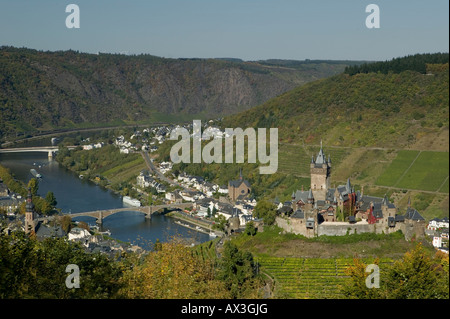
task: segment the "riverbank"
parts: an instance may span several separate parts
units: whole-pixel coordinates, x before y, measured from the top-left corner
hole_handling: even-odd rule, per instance
[[[192,224],[193,226],[177,223],[178,224],[185,227],[201,232],[208,234],[212,232],[215,234],[219,237],[224,235],[222,231],[216,230],[212,231],[211,229],[213,224],[215,224],[213,222],[209,222],[196,218],[186,215],[188,214],[177,212],[179,211],[174,211],[167,214],[165,215],[172,218]],[[200,226],[200,229],[196,228]]]

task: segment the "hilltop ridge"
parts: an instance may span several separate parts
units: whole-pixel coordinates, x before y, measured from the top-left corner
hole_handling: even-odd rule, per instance
[[[406,68],[395,72],[388,70],[384,73],[375,71],[364,73],[356,72],[357,67],[347,68],[355,75],[341,74],[308,83],[283,94],[259,106],[225,118],[222,126],[234,125],[232,127],[278,127],[280,142],[291,144],[319,144],[320,140],[325,144],[332,146],[363,147],[374,147],[398,149],[415,149],[445,151],[449,150],[448,128],[449,122],[449,68],[447,64],[427,64],[428,72],[423,73]],[[399,59],[394,65],[399,64]]]
[[[269,99],[311,81],[343,72],[346,66],[360,63],[353,61],[273,61],[269,64],[262,61],[247,62],[236,59],[171,59],[148,55],[90,54],[73,51],[46,52],[22,48],[0,47],[0,139],[6,135],[69,128],[104,126],[110,123],[117,125],[156,122],[188,121],[194,118],[218,117],[235,113],[263,103]]]

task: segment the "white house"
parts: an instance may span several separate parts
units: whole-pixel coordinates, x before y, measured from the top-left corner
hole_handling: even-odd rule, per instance
[[[87,239],[91,236],[89,232],[85,229],[79,227],[75,227],[71,229],[71,230],[68,234],[68,239],[72,241],[74,240],[81,239]]]
[[[429,223],[427,227],[430,230],[435,230],[441,228],[449,228],[449,221],[447,217],[442,218],[444,219],[434,218],[428,222]]]
[[[224,216],[227,221],[232,215],[226,212],[222,211],[219,211],[215,214]]]
[[[161,162],[159,166],[159,170],[164,174],[172,169],[172,163],[170,162]]]
[[[440,248],[442,245],[442,238],[440,237],[433,237],[433,246],[437,248]]]
[[[168,192],[165,194],[165,198],[169,201],[173,203],[174,201],[175,203],[176,197],[175,192]]]
[[[220,194],[228,194],[228,187],[225,185],[221,186],[218,188],[219,195]]]
[[[194,195],[195,197],[195,192],[187,191],[181,191],[180,193],[181,197],[186,201],[193,202],[195,201]]]
[[[152,179],[150,176],[142,174],[141,174],[136,178],[137,180],[137,185],[142,188],[145,188],[150,186],[153,181],[153,177]]]
[[[104,146],[104,142],[101,142],[97,143],[93,145],[95,149],[96,148],[102,148]]]

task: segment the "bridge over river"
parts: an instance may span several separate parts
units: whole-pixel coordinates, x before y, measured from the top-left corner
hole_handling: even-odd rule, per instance
[[[102,224],[103,219],[111,215],[121,212],[140,212],[144,214],[146,218],[151,218],[151,215],[160,211],[164,209],[167,210],[176,210],[185,209],[193,206],[193,203],[174,203],[172,204],[156,205],[136,207],[127,207],[114,209],[93,211],[77,213],[67,214],[73,218],[77,217],[86,216],[96,218],[98,224]]]
[[[12,153],[31,152],[43,152],[48,153],[48,156],[51,157],[57,152],[58,152],[58,146],[46,146],[42,147],[32,147],[12,148],[0,148],[0,153]],[[70,150],[75,148],[78,146],[68,146],[67,148]]]

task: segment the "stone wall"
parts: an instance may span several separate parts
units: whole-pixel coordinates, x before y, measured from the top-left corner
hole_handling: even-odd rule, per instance
[[[343,236],[347,234],[354,234],[369,233],[369,232],[373,233],[377,231],[375,224],[371,225],[366,223],[359,223],[353,224],[341,222],[325,222],[317,226],[317,235],[319,236],[323,235],[332,236]]]
[[[408,221],[404,223],[397,223],[395,228],[401,230],[404,235],[406,240],[408,241],[412,239],[413,237],[420,238],[424,236],[425,236],[425,232],[426,224],[424,221],[416,222],[418,221]]]
[[[384,233],[386,234],[395,232],[401,230],[405,237],[405,239],[409,241],[413,237],[419,238],[424,236],[425,224],[424,222],[417,222],[407,221],[403,223],[397,223],[395,227],[387,227],[386,223],[381,222],[374,224],[370,224],[361,222],[354,224],[343,222],[325,222],[319,225],[314,229],[306,229],[306,220],[295,218],[287,218],[277,217],[275,223],[278,226],[286,232],[307,237],[322,236],[322,235],[333,236],[344,236],[348,234],[375,233],[379,234]]]
[[[279,227],[283,229],[285,231],[289,233],[293,233],[297,235],[302,235],[308,237],[313,237],[315,236],[314,229],[307,229],[306,226],[306,220],[297,218],[288,218],[276,217],[275,224]]]

